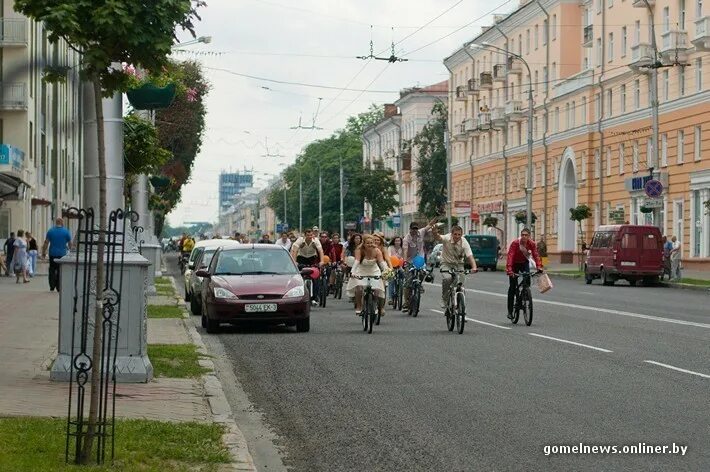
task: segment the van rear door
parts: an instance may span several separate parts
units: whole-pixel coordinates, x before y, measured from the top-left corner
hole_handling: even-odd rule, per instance
[[[617,256],[617,267],[620,273],[633,271],[634,272],[639,270],[641,255],[642,251],[641,247],[640,234],[628,227],[622,230],[621,239]]]
[[[660,233],[644,229],[639,236],[641,237],[641,252],[639,264],[639,269],[645,272],[656,272],[660,273],[662,270],[663,259],[662,258],[662,245],[660,239]]]

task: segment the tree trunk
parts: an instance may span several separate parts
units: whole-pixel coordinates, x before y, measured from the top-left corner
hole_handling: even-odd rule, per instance
[[[103,311],[103,293],[105,274],[105,234],[107,227],[107,207],[105,136],[102,100],[102,88],[98,77],[92,77],[93,84],[97,127],[98,150],[99,190],[99,207],[98,211],[99,229],[97,252],[96,282],[95,287],[96,292],[94,322],[90,402],[87,433],[80,458],[80,463],[85,464],[89,463],[92,452],[97,426],[99,388],[101,372],[101,364],[100,360],[101,350]]]

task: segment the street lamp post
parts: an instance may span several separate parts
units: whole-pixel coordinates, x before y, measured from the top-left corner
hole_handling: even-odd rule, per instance
[[[303,225],[302,220],[303,212],[302,214],[303,204],[302,183],[302,176],[299,171],[299,233],[303,234]]]
[[[340,235],[342,239],[344,236],[344,221],[343,198],[344,198],[343,191],[343,171],[342,154],[339,154],[339,190],[340,190],[339,194],[340,206]]]
[[[318,226],[321,231],[322,231],[323,227],[322,220],[322,170],[320,164],[319,165],[319,201],[318,222]]]
[[[533,151],[533,113],[532,74],[528,63],[521,55],[506,51],[504,49],[485,42],[481,44],[470,44],[473,49],[494,49],[516,58],[520,60],[526,67],[528,74],[528,108],[527,147],[528,159],[527,166],[526,199],[526,225],[532,227],[532,203]],[[509,59],[506,56],[506,61]]]

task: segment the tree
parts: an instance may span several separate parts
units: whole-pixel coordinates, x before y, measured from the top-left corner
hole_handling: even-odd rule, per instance
[[[194,34],[193,19],[197,17],[196,9],[205,3],[201,0],[156,0],[149,2],[135,0],[15,0],[15,9],[26,16],[44,24],[49,33],[49,42],[56,42],[62,39],[73,49],[82,55],[82,76],[93,84],[97,126],[99,185],[99,233],[97,249],[96,287],[104,287],[105,234],[107,222],[106,193],[106,156],[105,149],[102,98],[111,96],[126,89],[131,77],[111,66],[115,63],[129,63],[148,70],[159,71],[165,66],[174,38],[175,27],[180,26]],[[91,457],[96,427],[99,382],[101,329],[95,329],[93,338],[91,395],[86,439],[77,461],[86,465]],[[96,327],[101,324],[104,292],[97,289],[94,322]]]
[[[372,213],[371,215],[373,222],[385,218],[389,213],[397,208],[398,202],[397,196],[398,194],[397,184],[394,178],[394,171],[385,167],[382,160],[376,160],[372,167],[365,167],[358,177],[356,183],[364,200],[370,204]]]
[[[592,212],[590,208],[586,205],[580,205],[575,208],[570,208],[570,220],[576,221],[578,224],[578,233],[580,237],[580,244],[583,246],[585,243],[584,233],[582,227],[582,222],[592,216]]]
[[[432,109],[433,120],[426,124],[414,139],[413,145],[418,151],[416,176],[419,182],[417,193],[419,200],[418,211],[430,218],[446,213],[447,195],[447,183],[446,174],[447,162],[444,135],[446,129],[447,109],[445,105],[437,102]]]

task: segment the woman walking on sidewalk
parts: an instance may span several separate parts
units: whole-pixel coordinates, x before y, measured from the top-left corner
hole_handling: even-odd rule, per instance
[[[27,243],[24,238],[24,230],[18,230],[14,245],[15,249],[13,255],[12,265],[16,276],[16,283],[20,284],[20,276],[22,275],[23,279],[23,283],[27,283],[30,281],[27,277],[27,264],[28,260],[27,247]]]
[[[34,277],[36,270],[36,263],[38,252],[38,247],[36,239],[27,231],[26,236],[28,246],[28,254],[29,258],[28,265],[28,272],[30,277]]]

